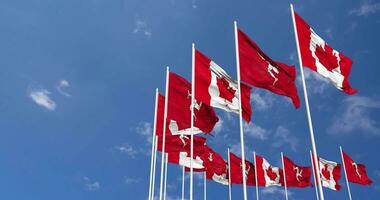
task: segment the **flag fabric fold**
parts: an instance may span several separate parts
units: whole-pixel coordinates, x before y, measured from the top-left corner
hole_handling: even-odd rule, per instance
[[[296,78],[296,70],[294,66],[290,66],[273,60],[263,52],[257,44],[252,40],[242,31],[238,28],[238,47],[240,64],[240,68],[241,80],[247,83],[256,87],[266,89],[276,94],[286,96],[290,98],[297,109],[300,105],[300,100],[298,95],[296,86],[295,82]]]
[[[350,182],[359,184],[364,185],[368,185],[372,184],[372,180],[368,177],[366,170],[366,166],[362,164],[358,164],[349,156],[343,151],[342,151],[345,167],[348,181]]]
[[[284,167],[286,179],[286,183],[287,187],[305,187],[312,186],[310,179],[311,175],[311,167],[304,167],[297,165],[291,160],[287,157],[283,156],[284,163]]]
[[[222,68],[213,61],[199,51],[195,49],[195,99],[196,99],[210,106],[225,110],[225,111],[230,112],[239,113],[239,101],[238,86],[236,81],[231,78]],[[242,111],[244,119],[249,123],[251,116],[250,95],[251,89],[249,86],[245,85],[241,86],[242,96]]]
[[[267,187],[270,186],[281,186],[284,184],[284,180],[283,173],[282,169],[277,167],[273,167],[266,159],[258,155],[256,155],[256,165],[257,175],[258,185]]]
[[[205,169],[206,173],[206,178],[214,181],[224,185],[228,185],[228,177],[227,164],[223,157],[216,152],[208,146],[206,145],[204,149],[204,153],[202,157],[202,159],[204,162]]]
[[[233,184],[243,184],[242,167],[242,159],[230,152],[230,167],[231,181],[229,181]],[[245,178],[247,186],[248,185],[255,186],[255,167],[252,163],[246,160],[245,163],[245,165],[246,169],[244,170],[245,174],[244,178]]]
[[[340,186],[339,181],[341,177],[341,165],[335,162],[326,160],[322,158],[318,157],[319,163],[320,174],[321,178],[322,186],[333,190],[340,190],[341,188],[341,184]]]
[[[309,26],[307,22],[300,17],[295,11],[294,13],[297,33],[299,42],[299,46],[301,54],[303,65],[316,72],[322,76],[330,80],[336,88],[343,91],[348,94],[354,94],[358,91],[351,87],[349,81],[348,81],[352,65],[352,60],[336,50],[332,48]]]
[[[166,153],[173,152],[190,152],[190,147],[191,143],[190,136],[186,135],[178,135],[180,136],[172,135],[167,135],[169,136],[165,136],[165,151]],[[194,136],[194,152],[199,155],[201,155],[204,151],[206,140],[206,138],[198,136]],[[161,135],[159,138],[158,136],[158,142],[157,149],[162,152],[162,148],[163,138]]]

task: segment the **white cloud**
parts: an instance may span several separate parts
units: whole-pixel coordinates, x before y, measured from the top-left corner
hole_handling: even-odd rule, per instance
[[[192,8],[195,9],[198,7],[197,4],[197,0],[192,0]]]
[[[152,36],[152,33],[148,26],[146,22],[141,19],[136,19],[135,21],[135,25],[133,31],[131,31],[135,34],[139,34],[138,33],[142,34],[147,37],[148,37],[148,38]]]
[[[70,86],[69,82],[66,80],[60,80],[57,86],[56,87],[57,91],[62,95],[68,97],[72,96],[71,95],[63,90],[66,88],[69,88]]]
[[[136,184],[141,182],[141,178],[137,178],[125,177],[124,180],[125,183],[128,184]]]
[[[359,16],[368,16],[368,15],[376,13],[380,11],[380,3],[373,3],[369,1],[363,1],[360,6],[359,8],[355,9],[349,11],[349,14],[353,14]]]
[[[325,29],[325,31],[324,31],[328,38],[331,39],[333,38],[332,30],[331,26],[330,28]]]
[[[219,120],[214,127],[213,131],[217,136],[223,129],[223,122],[225,122],[221,119],[219,119]]]
[[[244,133],[251,137],[262,140],[266,140],[268,137],[270,133],[269,131],[251,122],[249,123],[244,123],[243,129],[244,127]]]
[[[96,191],[100,189],[100,183],[97,181],[92,181],[91,179],[86,176],[82,178],[84,179],[83,180],[85,185],[85,189],[89,191]]]
[[[124,145],[116,146],[115,145],[115,149],[119,151],[120,153],[127,154],[129,157],[134,158],[135,158],[136,154],[138,154],[138,152],[139,151],[135,150],[135,148],[128,144],[122,144]]]
[[[38,105],[43,107],[51,111],[54,111],[56,108],[56,103],[49,97],[50,93],[48,90],[44,89],[31,89],[29,93],[30,98]]]
[[[266,187],[261,190],[261,193],[264,195],[278,195],[285,196],[285,192],[284,188],[282,188],[273,186],[271,187]],[[292,196],[292,191],[291,193],[288,189],[287,193],[288,191],[288,197],[291,196]]]
[[[371,117],[372,111],[377,110],[376,114],[380,108],[380,100],[376,100],[368,97],[360,96],[350,96],[343,101],[343,109],[340,109],[333,118],[332,123],[327,130],[328,133],[337,135],[350,133],[354,131],[375,135],[379,135],[380,133],[379,123]]]
[[[290,147],[291,150],[296,151],[296,148],[299,142],[297,138],[293,135],[291,133],[288,129],[282,126],[277,127],[277,128],[273,137],[273,141],[272,146],[278,148],[283,146],[287,146]]]
[[[153,131],[152,124],[148,122],[142,122],[136,127],[135,131],[139,134],[146,138],[146,140],[148,143],[149,144],[153,143],[152,142]]]
[[[256,111],[265,111],[272,107],[275,100],[273,94],[270,93],[266,91],[262,91],[256,90],[251,95],[251,101],[253,105],[253,110]]]

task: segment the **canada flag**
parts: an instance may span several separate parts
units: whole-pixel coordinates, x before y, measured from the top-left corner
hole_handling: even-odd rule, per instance
[[[238,83],[229,76],[222,68],[199,51],[195,49],[195,98],[200,101],[210,106],[225,110],[225,111],[230,112],[239,113],[239,104]],[[241,83],[242,101],[242,113],[245,120],[249,122],[251,117],[251,113],[250,98],[251,88],[245,84]]]
[[[284,183],[283,171],[280,168],[271,166],[268,161],[262,157],[258,155],[256,155],[256,161],[257,177],[258,185],[267,187],[268,186],[282,186]]]
[[[294,13],[295,17],[296,28],[297,32],[303,65],[318,73],[322,76],[328,79],[333,83],[336,88],[343,91],[348,94],[354,94],[358,91],[351,87],[348,81],[351,69],[352,63],[351,59],[334,49],[329,46],[297,13]]]
[[[335,190],[340,190],[341,187],[338,181],[341,177],[341,165],[335,162],[326,160],[322,158],[318,157],[319,162],[319,166],[320,174],[322,185],[323,186],[330,189]]]

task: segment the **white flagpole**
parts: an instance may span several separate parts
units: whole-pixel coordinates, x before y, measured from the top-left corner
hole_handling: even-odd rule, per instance
[[[310,157],[312,165],[313,175],[314,183],[315,187],[316,199],[319,200],[318,189],[316,177],[313,159],[312,153],[310,150]]]
[[[245,168],[246,170],[245,163],[245,154],[244,149],[245,151],[244,144],[243,126],[241,98],[241,97],[240,76],[240,65],[239,52],[237,23],[238,22],[234,21],[235,45],[236,62],[237,72],[237,81],[238,85],[239,101],[239,113],[240,133],[241,152],[242,160],[242,165],[243,171],[242,169],[243,185],[243,192],[244,200],[247,200],[247,189],[245,175]]]
[[[185,188],[184,190],[185,178],[185,166],[183,166],[182,169],[182,200],[184,200],[184,196]]]
[[[345,163],[342,150],[342,148],[340,145],[341,160],[342,158],[343,167],[345,175],[347,187],[349,196],[349,199],[352,200],[352,198],[349,184],[347,175]]]
[[[155,199],[154,198],[155,184],[156,168],[157,151],[158,137],[159,136],[155,136],[155,147],[154,154],[153,169],[152,185],[152,187],[151,200]]]
[[[286,200],[288,200],[287,185],[285,167],[284,163],[283,152],[281,152],[281,157],[283,170],[284,182],[285,194]]]
[[[193,200],[193,157],[194,151],[193,147],[194,139],[193,131],[194,123],[194,109],[195,91],[195,45],[196,44],[192,43],[192,74],[191,101],[191,132],[190,130],[191,137],[190,156],[190,192],[190,200]]]
[[[149,186],[149,195],[148,199],[151,199],[152,193],[152,189],[154,186],[152,184],[152,180],[154,175],[153,172],[153,166],[155,150],[155,144],[156,122],[157,111],[158,101],[158,88],[156,88],[155,99],[155,105],[153,129],[152,138],[152,142],[151,159],[150,173]]]
[[[164,200],[166,200],[166,195],[167,181],[167,174],[168,160],[168,155],[166,152],[165,155],[166,153],[165,158],[165,171],[164,186]]]
[[[297,32],[295,19],[293,6],[294,5],[290,4],[294,30],[297,49],[299,61],[299,66],[301,74],[302,83],[305,101],[307,115],[309,128],[312,146],[313,155],[315,163],[318,163],[317,154],[318,156],[317,152],[314,135],[312,121],[309,105],[307,89],[306,88],[306,84],[304,76],[303,67],[300,49],[299,45],[298,34]],[[321,180],[319,171],[319,165],[316,165],[315,170],[316,170],[317,182],[321,183]],[[321,200],[324,200],[322,185],[318,183],[318,187]]]
[[[204,200],[207,200],[207,183],[206,170],[204,173]]]
[[[163,187],[164,175],[165,153],[165,144],[166,122],[167,114],[168,96],[169,78],[169,67],[167,67],[166,72],[166,80],[165,99],[164,115],[163,126],[163,133],[162,147],[161,162],[161,166],[160,185],[160,191],[159,200],[163,200]]]
[[[259,189],[258,184],[257,169],[256,157],[256,153],[254,150],[254,163],[255,167],[254,165],[255,171],[255,177],[256,191],[256,200],[259,200]]]
[[[228,179],[229,185],[228,183],[229,193],[229,200],[232,200],[232,196],[231,185],[231,175],[230,160],[230,151],[228,147]]]

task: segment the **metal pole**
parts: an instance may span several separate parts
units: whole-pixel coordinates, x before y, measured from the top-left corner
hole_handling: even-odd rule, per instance
[[[243,159],[242,165],[243,171],[242,169],[243,185],[243,192],[244,200],[247,200],[247,189],[245,177],[245,168],[246,170],[245,163],[244,140],[242,114],[241,96],[240,77],[240,66],[239,51],[238,36],[237,23],[238,22],[234,21],[235,45],[236,62],[237,72],[237,81],[238,85],[239,101],[239,115],[240,135],[241,151],[242,161]]]
[[[287,185],[285,167],[284,163],[283,152],[281,152],[281,157],[283,170],[284,182],[285,194],[286,200],[288,200]]]
[[[228,180],[229,184],[228,183],[229,195],[229,200],[232,200],[232,195],[231,186],[232,188],[231,183],[231,175],[230,160],[230,151],[228,147],[228,178],[229,176]]]
[[[301,74],[302,83],[305,101],[307,115],[309,128],[312,146],[313,155],[315,163],[318,163],[317,155],[317,151],[315,141],[313,129],[311,114],[309,106],[308,95],[304,76],[303,67],[300,49],[299,44],[298,35],[296,27],[296,23],[294,13],[293,5],[291,4],[290,3],[292,17],[293,21],[293,25],[295,36],[299,61],[299,66]],[[315,165],[317,166],[315,167],[317,180],[320,183],[321,181],[320,174],[319,165]],[[318,183],[318,187],[321,200],[324,200],[322,185]]]
[[[151,199],[152,193],[152,189],[154,186],[152,184],[152,180],[154,175],[153,174],[153,164],[155,151],[155,143],[156,125],[157,112],[158,98],[158,88],[156,88],[155,97],[156,97],[155,102],[154,120],[153,125],[152,142],[151,159],[150,173],[149,186],[149,195],[148,199]]]
[[[168,160],[168,155],[169,154],[165,153],[166,154],[165,159],[165,171],[164,186],[164,200],[166,200],[167,194],[166,196],[167,182],[167,174]]]
[[[347,187],[349,196],[349,199],[352,200],[352,198],[349,184],[346,170],[346,167],[343,155],[342,147],[340,145],[341,160],[342,158],[343,167],[345,175]]]
[[[318,189],[316,177],[314,165],[312,153],[310,150],[310,157],[312,165],[313,175],[314,183],[315,187],[316,199],[319,200]]]
[[[255,177],[256,191],[256,199],[259,200],[259,190],[258,183],[257,170],[256,155],[255,151],[254,153],[254,162],[255,168],[254,166],[255,170]]]
[[[194,123],[194,109],[195,91],[195,45],[196,44],[192,43],[192,74],[191,99],[191,133],[190,131],[191,137],[190,156],[190,196],[190,200],[193,200],[193,159],[194,151],[193,147],[194,139],[193,131]]]
[[[154,198],[155,184],[156,168],[157,153],[158,137],[159,136],[155,136],[155,147],[154,154],[153,169],[152,185],[152,187],[151,200],[155,199]]]
[[[182,200],[184,200],[184,196],[185,188],[184,190],[185,178],[185,166],[183,166],[182,169]]]

